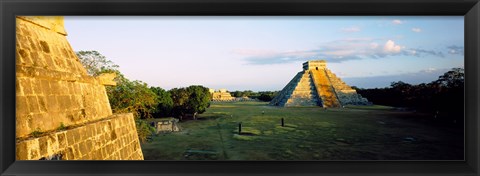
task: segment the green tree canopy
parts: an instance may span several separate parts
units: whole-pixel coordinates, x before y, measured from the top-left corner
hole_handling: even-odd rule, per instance
[[[97,76],[101,73],[111,70],[118,71],[119,66],[115,64],[97,51],[77,51],[76,54],[82,64],[86,69],[88,74],[92,76]]]
[[[154,115],[156,117],[166,117],[171,115],[173,106],[173,101],[170,92],[166,91],[163,89],[159,87],[150,87],[150,88],[156,95],[158,104],[155,110]]]
[[[193,118],[196,119],[196,115],[205,112],[210,105],[211,95],[208,88],[201,86],[197,85],[193,85],[186,88],[175,88],[169,91],[172,97],[173,103],[173,114],[181,119],[187,114],[193,114]]]
[[[108,87],[107,92],[109,98],[112,109],[115,112],[130,112],[134,113],[135,117],[142,118],[144,119],[153,117],[152,114],[156,112],[156,108],[158,105],[158,99],[155,93],[149,88],[147,84],[137,80],[134,81],[124,80],[126,82],[119,83],[114,87]]]

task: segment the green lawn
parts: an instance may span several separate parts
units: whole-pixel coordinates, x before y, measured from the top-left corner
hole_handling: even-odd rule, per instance
[[[153,137],[153,141],[141,145],[145,160],[373,160],[409,160],[426,159],[430,160],[445,159],[463,159],[463,130],[451,127],[438,125],[428,116],[420,113],[395,111],[392,107],[378,106],[349,106],[337,109],[325,109],[318,107],[284,108],[268,106],[267,103],[255,102],[214,103],[207,111],[199,116],[199,120],[190,120],[179,123],[182,132],[163,134]],[[238,123],[242,123],[242,133],[238,134]],[[281,118],[285,118],[285,126],[281,127]]]

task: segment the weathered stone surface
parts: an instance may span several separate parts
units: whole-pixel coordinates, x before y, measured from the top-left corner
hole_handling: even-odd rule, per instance
[[[180,129],[177,124],[178,123],[178,119],[172,118],[165,118],[167,119],[162,119],[159,121],[155,123],[156,132],[157,134],[162,133],[171,132],[175,132],[180,131]]]
[[[342,81],[326,67],[326,61],[322,60],[315,60],[302,63],[303,71],[297,73],[297,74],[270,103],[270,105],[281,106],[312,106],[335,107],[339,107],[350,104],[359,105],[366,105],[370,103],[353,89]]]
[[[144,159],[140,148],[134,120],[132,114],[113,115],[104,86],[113,84],[114,74],[106,74],[95,77],[89,76],[66,39],[66,34],[63,24],[63,17],[53,17],[17,16],[16,21],[16,117],[17,159],[22,160],[58,158],[71,160],[86,159]],[[107,146],[111,147],[111,152],[102,154]],[[116,134],[114,138],[110,137],[112,133]],[[120,150],[124,152],[123,156],[119,154]]]
[[[116,84],[117,83],[113,80],[116,76],[116,74],[114,73],[104,73],[100,75],[99,74],[98,78],[100,82],[100,84],[105,85],[115,86]]]
[[[43,157],[47,157],[57,154],[63,154],[62,159],[69,160],[87,159],[104,160],[115,155],[120,159],[124,160],[128,159],[133,160],[143,160],[143,156],[136,131],[134,119],[132,113],[124,114],[113,115],[99,122],[94,122],[63,131],[53,132],[45,136],[17,141],[17,160],[37,160]],[[105,130],[96,130],[96,126],[104,126],[109,123],[104,122],[111,122],[111,128],[105,128]],[[101,140],[102,136],[110,136],[113,132],[116,136],[115,139]],[[106,150],[110,151],[107,153],[101,153]],[[123,154],[119,151],[125,152]],[[86,135],[82,133],[88,133]]]

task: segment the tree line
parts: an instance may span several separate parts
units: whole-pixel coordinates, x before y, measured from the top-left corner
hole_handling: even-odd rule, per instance
[[[455,122],[462,125],[464,114],[464,80],[465,74],[463,68],[454,68],[442,75],[436,80],[429,83],[425,83],[414,85],[400,81],[396,82],[392,82],[390,86],[383,88],[365,89],[353,87],[360,94],[374,104],[384,105],[398,107],[402,107],[410,110],[432,114],[433,117]]]
[[[257,99],[261,101],[265,101],[268,102],[272,100],[278,93],[280,91],[263,91],[255,92],[251,90],[247,90],[241,91],[238,90],[234,91],[229,93],[231,93],[233,97],[248,97],[253,99]]]

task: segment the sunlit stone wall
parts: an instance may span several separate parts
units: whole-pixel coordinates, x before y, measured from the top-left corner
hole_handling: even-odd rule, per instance
[[[49,159],[53,156],[60,155],[61,160],[143,160],[143,155],[140,147],[132,113],[124,114],[114,115],[97,122],[89,123],[78,126],[70,126],[69,129],[47,133],[38,137],[34,137],[19,141],[17,141],[17,151],[16,156],[17,160],[30,160]]]
[[[96,152],[103,150],[97,148],[108,147],[105,142],[110,143],[118,138],[108,138],[103,142],[94,141],[91,137],[101,135],[118,127],[128,127],[128,131],[123,130],[115,131],[115,136],[131,136],[136,132],[134,119],[128,114],[113,116],[104,85],[112,85],[111,80],[105,79],[113,77],[109,75],[102,75],[98,77],[89,76],[77,57],[74,51],[68,42],[63,24],[63,17],[17,17],[16,23],[16,127],[17,149],[17,159],[38,159],[57,152],[80,151],[81,155],[72,155],[63,159],[107,159],[104,155],[91,156],[90,152],[82,151],[82,145]],[[141,151],[130,147],[132,142],[140,149],[138,137],[134,137],[121,137],[121,140],[129,140],[120,142],[115,146],[115,150],[127,151],[128,155],[120,155],[108,159],[143,159]],[[76,143],[62,143],[60,136],[71,137],[79,129],[84,129],[93,133],[80,133],[80,136],[74,136]],[[115,122],[111,129],[103,131],[92,130],[106,124],[105,121]],[[84,158],[86,153],[90,157]]]

